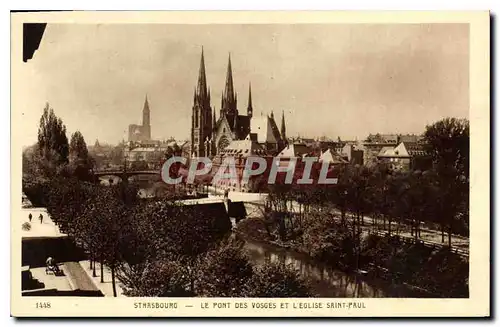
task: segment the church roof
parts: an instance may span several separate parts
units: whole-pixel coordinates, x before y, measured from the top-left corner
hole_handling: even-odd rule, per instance
[[[281,139],[280,133],[274,120],[268,116],[263,116],[259,117],[253,117],[251,121],[251,132],[256,134],[257,140],[260,143],[278,143]]]
[[[231,118],[235,116],[222,115],[218,120],[214,126],[214,130],[217,130],[224,120],[225,119],[231,131],[235,133],[237,139],[244,139],[249,134],[250,128],[251,117],[243,115],[237,115],[236,130],[233,121]]]

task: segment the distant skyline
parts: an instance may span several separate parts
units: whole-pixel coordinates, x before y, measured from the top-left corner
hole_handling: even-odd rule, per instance
[[[147,94],[151,112],[152,138],[157,139],[188,139],[190,134],[193,91],[196,85],[202,45],[205,55],[207,81],[211,91],[212,105],[219,117],[220,103],[227,67],[228,54],[231,53],[234,82],[240,112],[245,113],[248,99],[248,85],[251,81],[254,116],[270,114],[273,110],[276,118],[281,120],[281,112],[285,112],[288,136],[322,137],[349,139],[362,139],[371,133],[422,133],[427,125],[445,117],[469,118],[469,26],[465,24],[428,24],[232,25],[150,25],[140,24],[118,25],[49,24],[38,49],[31,60],[22,65],[20,77],[23,81],[25,95],[20,108],[12,108],[23,112],[24,146],[36,142],[39,119],[47,101],[68,128],[68,137],[78,129],[90,146],[97,139],[103,143],[116,143],[127,138],[128,124],[141,124],[142,108]]]

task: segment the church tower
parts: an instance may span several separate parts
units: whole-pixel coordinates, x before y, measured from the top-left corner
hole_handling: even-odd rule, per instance
[[[233,81],[231,61],[231,57],[229,53],[227,72],[225,86],[222,97],[221,104],[221,116],[225,115],[227,119],[230,124],[235,124],[235,121],[238,115],[237,106],[237,96],[234,90]]]
[[[207,85],[205,69],[204,56],[203,47],[202,49],[201,58],[200,63],[198,81],[197,85],[194,91],[192,114],[191,145],[191,154],[195,157],[200,157],[207,156],[211,154],[210,146],[208,145],[211,140],[212,130],[212,111],[210,103],[210,90]]]
[[[150,110],[147,95],[146,96],[145,101],[143,109],[142,130],[142,138],[145,140],[151,140],[151,135],[150,114]]]

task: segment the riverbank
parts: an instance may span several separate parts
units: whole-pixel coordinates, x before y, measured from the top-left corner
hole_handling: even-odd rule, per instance
[[[304,244],[297,240],[284,242],[274,235],[272,230],[268,230],[260,219],[249,218],[240,222],[235,229],[235,234],[243,240],[274,248],[272,251],[297,257],[302,261],[306,261],[311,264],[339,271],[351,277],[361,279],[376,288],[379,287],[385,290],[385,297],[418,297],[422,298],[455,297],[468,297],[468,290],[466,285],[461,285],[464,279],[463,269],[468,267],[468,262],[466,265],[456,262],[457,256],[450,254],[453,258],[443,258],[441,251],[434,251],[430,248],[427,254],[421,254],[411,249],[416,248],[421,249],[422,245],[401,246],[395,250],[393,255],[388,258],[386,249],[382,249],[384,238],[379,236],[370,236],[369,242],[363,242],[363,246],[355,264],[348,260],[334,260],[335,264],[323,255],[319,258],[315,258]],[[451,261],[449,272],[440,270]],[[453,287],[446,292],[441,285],[447,285]],[[424,266],[415,269],[415,264],[419,262]],[[424,258],[428,259],[433,266],[426,265]],[[415,280],[422,281],[420,285],[414,282]],[[381,258],[374,258],[374,254]],[[421,277],[425,274],[430,277]],[[407,252],[407,258],[403,257]],[[377,238],[375,243],[373,237]],[[321,242],[319,237],[317,242]],[[457,273],[457,277],[452,276]]]

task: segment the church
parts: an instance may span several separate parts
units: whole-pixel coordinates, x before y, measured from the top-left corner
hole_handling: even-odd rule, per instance
[[[247,140],[257,143],[270,154],[277,154],[286,145],[286,131],[284,113],[282,115],[281,132],[278,128],[274,118],[274,114],[255,117],[252,102],[251,86],[249,83],[246,115],[240,114],[238,107],[237,93],[234,89],[231,59],[229,54],[225,85],[222,94],[219,115],[216,119],[216,110],[211,105],[211,98],[210,89],[207,84],[203,48],[202,50],[197,84],[194,91],[192,114],[191,139],[191,157],[215,156],[227,147],[234,141]]]
[[[147,96],[146,94],[142,115],[142,125],[130,124],[128,128],[128,142],[136,142],[147,141],[151,140],[151,135],[150,114],[150,110]]]

